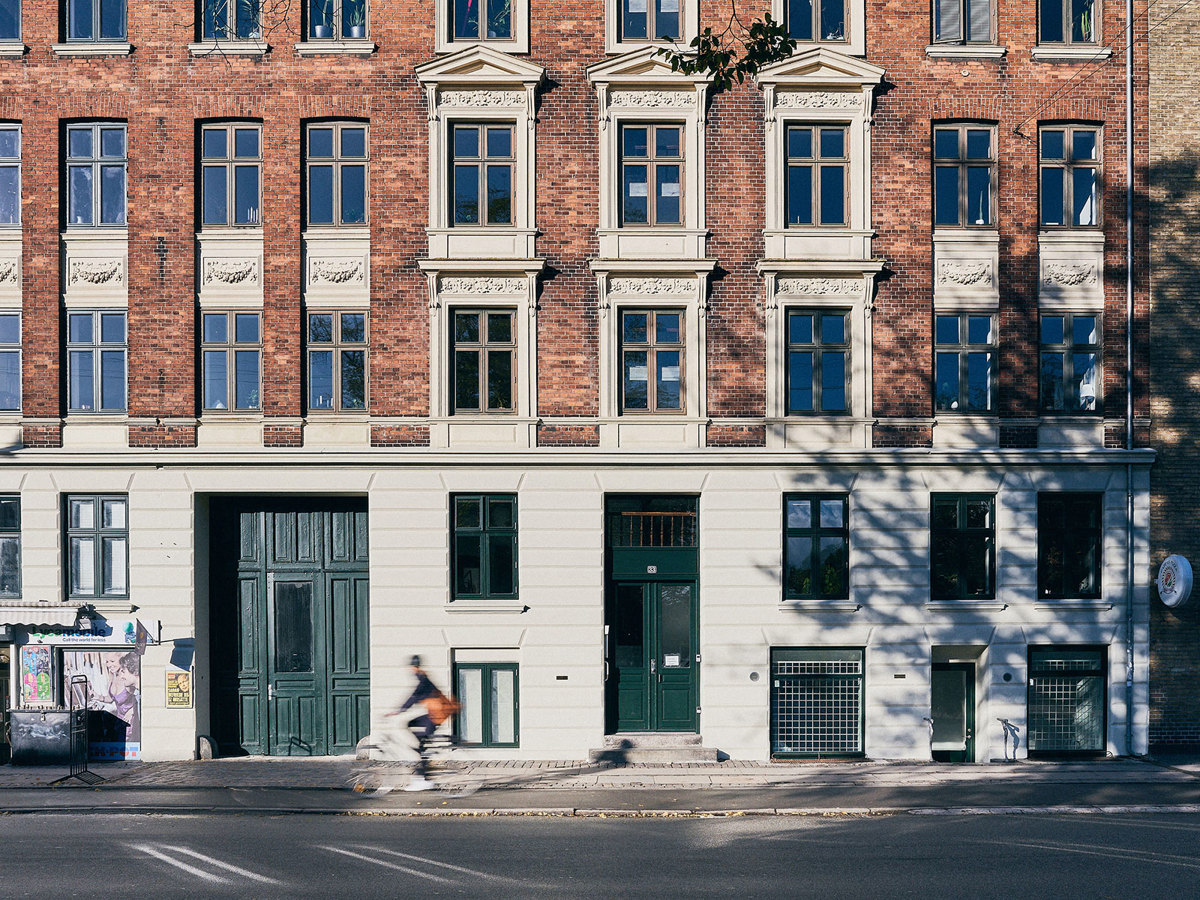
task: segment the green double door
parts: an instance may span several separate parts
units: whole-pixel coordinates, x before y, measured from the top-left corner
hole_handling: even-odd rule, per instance
[[[213,512],[211,605],[213,626],[214,736],[222,753],[308,756],[351,753],[369,729],[369,640],[368,537],[365,501],[342,499],[333,501],[287,500],[229,502]]]
[[[608,726],[609,732],[697,732],[697,586],[695,581],[638,581],[618,580],[610,583],[609,617]]]

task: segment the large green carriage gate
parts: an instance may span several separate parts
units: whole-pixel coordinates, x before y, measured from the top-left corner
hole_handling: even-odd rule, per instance
[[[221,754],[308,755],[352,754],[358,741],[369,732],[369,620],[367,504],[363,498],[213,498],[210,509],[210,600],[213,685],[212,731]]]

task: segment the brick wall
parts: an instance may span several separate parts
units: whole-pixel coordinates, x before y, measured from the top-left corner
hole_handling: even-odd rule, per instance
[[[1193,111],[1200,87],[1200,9],[1186,7],[1152,11],[1149,22],[1155,27],[1171,11],[1171,23],[1152,29],[1150,48],[1150,199],[1153,315],[1150,348],[1152,391],[1151,442],[1159,455],[1151,472],[1151,560],[1156,567],[1167,554],[1182,553],[1200,569],[1200,532],[1195,511],[1200,500],[1200,451],[1195,438],[1200,425],[1200,393],[1196,388],[1200,366],[1200,263],[1195,250],[1200,242],[1200,126]],[[1174,612],[1152,599],[1151,618],[1151,744],[1200,744],[1200,688],[1196,679],[1200,648],[1200,602],[1193,598],[1189,606]]]

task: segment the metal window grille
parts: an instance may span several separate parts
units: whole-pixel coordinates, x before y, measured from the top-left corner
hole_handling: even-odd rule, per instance
[[[1097,753],[1105,750],[1105,683],[1103,673],[1103,649],[1074,651],[1031,650],[1028,708],[1028,745],[1031,753]]]
[[[863,754],[863,652],[859,650],[778,650],[773,653],[772,670],[772,708],[771,741],[773,755],[833,756]]]
[[[614,536],[614,546],[623,547],[693,547],[697,546],[696,512],[621,511],[614,519],[616,530]]]

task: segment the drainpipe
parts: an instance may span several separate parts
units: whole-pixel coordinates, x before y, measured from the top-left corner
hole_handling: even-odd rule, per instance
[[[1126,329],[1125,366],[1126,406],[1125,427],[1127,452],[1134,448],[1133,433],[1134,413],[1133,398],[1132,331],[1134,319],[1134,143],[1133,139],[1134,42],[1133,0],[1125,0],[1126,41],[1125,142],[1127,173],[1126,198]],[[1133,756],[1134,710],[1134,644],[1135,632],[1134,609],[1135,580],[1133,539],[1134,533],[1133,519],[1134,509],[1133,465],[1127,460],[1126,469],[1126,675],[1126,754]]]

